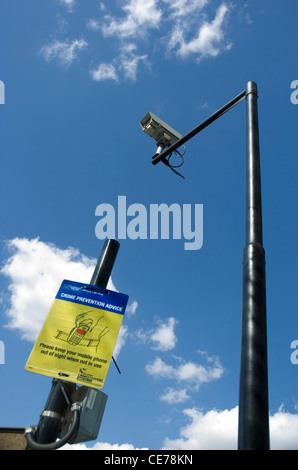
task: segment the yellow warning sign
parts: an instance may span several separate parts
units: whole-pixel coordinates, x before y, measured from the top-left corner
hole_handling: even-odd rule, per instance
[[[128,299],[127,295],[72,281],[63,281],[25,366],[25,370],[100,389],[103,387],[112,357]]]

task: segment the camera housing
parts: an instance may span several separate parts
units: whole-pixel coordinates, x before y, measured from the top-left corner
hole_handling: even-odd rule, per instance
[[[183,136],[159,118],[149,111],[144,118],[140,121],[140,125],[144,132],[155,140],[159,148],[169,147],[175,143]]]

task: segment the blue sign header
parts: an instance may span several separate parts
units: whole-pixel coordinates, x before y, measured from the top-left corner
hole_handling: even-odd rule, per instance
[[[128,295],[120,293],[103,288],[88,284],[81,283],[73,281],[65,280],[64,279],[56,296],[56,299],[77,303],[84,305],[124,315],[125,310],[128,300]]]

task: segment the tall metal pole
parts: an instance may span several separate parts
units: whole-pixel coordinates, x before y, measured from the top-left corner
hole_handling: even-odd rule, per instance
[[[36,433],[36,442],[39,444],[44,444],[53,443],[59,437],[63,419],[65,412],[69,403],[71,394],[76,388],[76,384],[56,379],[53,379],[52,387],[44,410],[41,415]],[[115,240],[106,240],[91,279],[90,284],[105,288],[108,282],[118,251],[120,244]]]
[[[270,449],[269,428],[267,350],[266,301],[265,270],[265,255],[263,247],[261,189],[259,143],[257,96],[257,86],[255,82],[248,82],[245,90],[186,135],[160,154],[154,155],[152,161],[154,165],[163,160],[175,150],[245,98],[247,103],[247,136],[246,193],[246,241],[243,258],[243,284],[242,307],[241,346],[239,404],[239,419],[238,448],[255,450],[260,449]]]
[[[268,384],[267,357],[266,295],[265,278],[265,253],[263,247],[261,189],[259,143],[257,96],[257,85],[253,82],[248,82],[246,90],[247,112],[247,151],[246,196],[246,244],[243,257],[243,284],[242,307],[241,346],[240,373],[238,446],[238,450],[266,450],[270,449],[269,429]]]

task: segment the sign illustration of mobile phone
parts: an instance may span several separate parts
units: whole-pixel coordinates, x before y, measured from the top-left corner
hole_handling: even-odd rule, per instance
[[[82,322],[77,326],[70,331],[69,335],[67,340],[69,344],[76,345],[80,344],[80,343],[85,336],[86,334],[89,330],[92,324],[92,320],[91,322]]]

